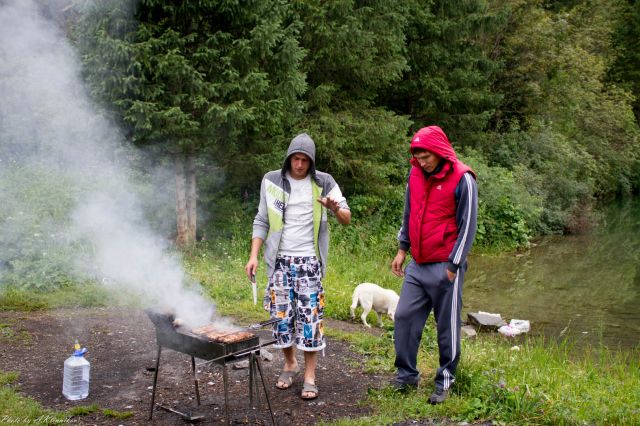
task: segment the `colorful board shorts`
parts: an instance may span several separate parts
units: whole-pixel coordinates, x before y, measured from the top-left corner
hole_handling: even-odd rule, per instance
[[[318,351],[325,348],[325,339],[323,329],[324,292],[321,280],[321,272],[320,263],[315,256],[305,257],[277,256],[274,273],[267,286],[263,303],[265,310],[269,311],[272,318],[280,318],[281,322],[274,324],[273,335],[277,341],[273,348],[285,348],[290,347],[295,343],[297,348],[304,351]]]

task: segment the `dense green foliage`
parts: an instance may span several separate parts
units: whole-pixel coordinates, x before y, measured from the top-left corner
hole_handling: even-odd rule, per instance
[[[74,194],[69,189],[74,187],[63,175],[52,170],[46,172],[37,166],[31,167],[10,167],[0,175],[0,180],[3,184],[2,194],[5,201],[0,212],[0,258],[3,283],[14,287],[38,289],[39,288],[58,289],[74,282],[73,269],[73,253],[66,240],[70,211],[74,201]]]
[[[158,155],[160,162],[185,153],[197,155],[201,235],[238,235],[233,229],[248,227],[256,206],[260,178],[266,170],[280,168],[289,138],[304,130],[316,140],[318,168],[332,173],[349,199],[355,225],[339,235],[337,240],[359,251],[372,242],[387,241],[391,248],[400,221],[408,164],[408,141],[413,131],[426,124],[442,125],[461,157],[478,172],[480,203],[477,247],[504,250],[526,246],[532,237],[549,233],[578,232],[591,226],[597,202],[634,193],[640,188],[640,133],[637,120],[638,30],[638,3],[616,0],[577,2],[529,2],[513,0],[439,2],[434,0],[301,2],[271,1],[188,1],[184,2],[111,0],[78,6],[71,33],[82,56],[85,77],[94,98],[130,141]],[[7,161],[0,177],[4,207],[0,213],[3,282],[37,289],[45,276],[48,286],[59,288],[72,281],[72,249],[64,238],[68,215],[79,196],[58,171],[12,166],[12,159],[27,155],[32,146],[9,133],[0,135],[0,152]],[[171,197],[167,195],[164,206],[149,202],[149,218],[166,234]],[[154,163],[132,159],[144,197],[154,193],[145,175]]]
[[[333,174],[350,200],[358,233],[378,236],[399,225],[403,189],[408,169],[408,139],[422,125],[439,124],[444,128],[461,156],[479,170],[480,212],[479,246],[507,249],[527,245],[530,238],[541,234],[584,230],[593,220],[591,213],[599,200],[632,193],[640,187],[640,142],[633,95],[637,93],[637,4],[614,0],[602,2],[525,2],[517,0],[469,1],[404,0],[399,2],[342,0],[333,2],[238,1],[172,2],[143,0],[132,10],[128,1],[112,0],[84,13],[74,33],[84,57],[86,75],[94,93],[134,142],[155,145],[168,156],[181,150],[200,153],[199,203],[214,219],[239,207],[244,193],[244,211],[252,211],[260,177],[267,170],[280,167],[287,142],[296,132],[308,131],[318,144],[318,167]],[[219,203],[221,196],[232,202]]]
[[[92,3],[80,23],[78,42],[84,56],[86,75],[95,95],[124,127],[134,143],[153,146],[164,155],[183,153],[199,153],[216,159],[216,163],[231,177],[235,187],[241,186],[246,178],[247,155],[251,155],[253,161],[261,163],[260,156],[266,156],[268,160],[274,142],[283,138],[302,107],[299,97],[306,86],[299,64],[304,54],[298,40],[301,25],[286,3],[277,1],[226,2],[210,1],[187,1],[183,2],[141,1],[134,10],[130,10],[131,1],[115,1]]]
[[[532,238],[543,234],[582,231],[594,224],[598,202],[639,192],[640,184],[640,133],[638,125],[638,3],[619,0],[575,2],[530,2],[515,0],[441,2],[437,0],[297,2],[275,0],[182,2],[111,0],[77,5],[70,32],[83,60],[85,78],[95,100],[131,143],[155,154],[150,162],[137,155],[130,162],[143,198],[154,198],[152,168],[176,155],[196,154],[200,237],[246,235],[257,201],[260,179],[265,171],[280,167],[290,137],[305,130],[317,141],[317,167],[334,175],[349,200],[354,225],[337,236],[337,241],[360,251],[380,240],[391,246],[400,222],[408,164],[408,141],[413,131],[426,124],[441,124],[460,155],[478,174],[480,205],[476,249],[505,250],[527,246]],[[28,156],[34,145],[9,132],[0,135],[0,153],[7,161],[0,175],[0,193],[7,201],[0,212],[2,282],[33,288],[44,286],[59,288],[72,281],[72,248],[63,237],[72,207],[82,196],[56,170],[13,166],[12,159]],[[153,227],[170,236],[172,183],[163,183],[162,192],[168,194],[145,204]],[[117,154],[133,158],[133,149]]]
[[[409,115],[413,122],[413,130],[436,123],[442,127],[458,147],[469,145],[487,129],[488,122],[499,104],[502,94],[492,90],[491,84],[500,65],[500,58],[492,57],[493,41],[490,34],[495,34],[504,18],[504,10],[491,10],[486,1],[433,1],[412,0],[403,2],[407,25],[405,29],[405,45],[404,52],[409,65],[401,79],[380,96],[381,101],[399,113]]]
[[[636,0],[629,0],[623,3],[622,13],[614,34],[613,44],[620,53],[615,59],[613,66],[610,72],[611,79],[621,86],[626,88],[632,93],[635,98],[633,103],[636,119],[640,119],[640,3]]]
[[[533,226],[537,233],[578,229],[589,221],[588,214],[595,200],[628,194],[638,187],[638,124],[633,115],[629,93],[607,82],[607,72],[615,56],[611,47],[611,35],[620,10],[618,2],[586,2],[570,9],[551,12],[532,4],[526,4],[513,10],[509,27],[505,31],[501,54],[506,64],[496,82],[496,87],[505,94],[505,102],[498,113],[494,138],[480,148],[492,164],[510,168],[525,167],[533,179],[528,185],[532,194],[543,196],[545,208]]]

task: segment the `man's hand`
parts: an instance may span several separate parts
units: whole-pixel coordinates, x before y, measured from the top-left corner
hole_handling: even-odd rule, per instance
[[[255,276],[258,266],[258,255],[263,243],[262,239],[258,237],[252,239],[251,246],[250,256],[248,261],[245,267],[245,271],[250,281],[252,281],[252,276]]]
[[[341,209],[337,201],[329,197],[323,197],[316,200],[325,207],[333,212],[338,222],[343,225],[349,225],[351,218],[351,213],[349,209]]]
[[[394,275],[400,277],[404,277],[403,265],[406,258],[406,251],[399,249],[396,255],[391,264],[391,269]]]
[[[334,213],[336,213],[339,208],[339,203],[335,200],[329,197],[321,197],[323,198],[318,198],[317,201],[319,202],[325,207],[330,210]]]
[[[256,275],[256,273],[258,266],[258,261],[257,257],[251,257],[247,263],[245,267],[245,271],[249,279],[249,281],[252,281],[252,277]]]
[[[451,272],[448,268],[447,270],[447,276],[450,282],[453,282],[457,274],[453,272]]]

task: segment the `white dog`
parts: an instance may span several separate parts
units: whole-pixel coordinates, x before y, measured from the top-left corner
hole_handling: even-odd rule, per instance
[[[351,310],[351,318],[355,320],[355,310],[359,304],[363,307],[363,312],[361,318],[365,326],[371,327],[366,320],[367,316],[372,309],[375,312],[380,326],[383,326],[381,315],[386,313],[393,321],[399,298],[396,292],[390,289],[385,289],[373,283],[362,283],[357,286],[353,292]]]

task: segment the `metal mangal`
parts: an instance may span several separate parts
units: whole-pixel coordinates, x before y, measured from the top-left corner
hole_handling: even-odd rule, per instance
[[[167,348],[191,356],[192,372],[196,396],[197,406],[201,405],[195,357],[209,362],[221,365],[223,369],[223,376],[226,425],[230,424],[229,411],[227,364],[245,357],[249,357],[249,393],[251,407],[253,404],[255,391],[256,402],[260,404],[259,387],[257,380],[259,375],[272,422],[276,426],[275,417],[270,402],[260,360],[260,350],[264,347],[272,345],[277,340],[260,341],[259,335],[253,334],[244,339],[227,343],[223,342],[210,340],[203,336],[195,334],[185,327],[174,325],[174,317],[170,314],[152,309],[144,310],[155,326],[158,349],[154,374],[149,419],[152,419],[155,406],[155,396],[159,371],[162,348]],[[246,331],[259,329],[278,322],[278,318],[247,326],[241,329]],[[192,416],[198,422],[203,416]],[[220,337],[232,335],[235,331],[220,336]],[[174,413],[178,413],[178,410],[169,409]]]

